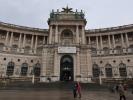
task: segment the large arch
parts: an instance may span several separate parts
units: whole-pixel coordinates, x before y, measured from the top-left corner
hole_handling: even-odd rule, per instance
[[[61,57],[60,64],[60,80],[63,81],[73,81],[74,72],[73,71],[73,60],[72,56],[68,55],[65,55]]]

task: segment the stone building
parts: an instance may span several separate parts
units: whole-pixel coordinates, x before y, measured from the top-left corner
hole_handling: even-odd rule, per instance
[[[74,11],[70,8],[66,7],[61,11],[57,10],[56,13],[53,9],[50,14],[50,18],[48,20],[49,29],[29,28],[31,27],[20,26],[7,23],[0,22],[0,78],[6,77],[15,78],[31,78],[33,74],[40,79],[41,82],[46,82],[50,79],[52,81],[72,81],[91,82],[100,78],[105,80],[112,79],[116,79],[120,80],[133,78],[133,25],[127,25],[115,27],[97,29],[93,29],[85,30],[85,27],[87,22],[84,15],[83,11],[78,12],[78,10]]]

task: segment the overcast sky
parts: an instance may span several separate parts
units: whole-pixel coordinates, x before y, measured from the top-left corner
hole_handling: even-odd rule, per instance
[[[133,24],[133,0],[0,0],[0,21],[4,22],[9,23],[26,26],[40,28],[46,29],[47,27],[48,29],[47,20],[49,18],[49,14],[52,9],[60,9],[60,11],[62,7],[66,7],[68,4],[68,6],[73,8],[73,10],[77,9],[80,11],[82,8],[85,13],[85,16],[87,20],[87,24],[86,29],[90,29],[101,28],[117,26],[128,24]]]

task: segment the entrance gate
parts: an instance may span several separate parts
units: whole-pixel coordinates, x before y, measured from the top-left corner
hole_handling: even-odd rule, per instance
[[[73,81],[73,58],[69,55],[65,55],[61,58],[60,65],[60,81]]]

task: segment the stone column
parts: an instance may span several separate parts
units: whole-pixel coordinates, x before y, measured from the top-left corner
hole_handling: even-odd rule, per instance
[[[126,45],[128,49],[129,45],[128,35],[129,34],[125,33],[126,41]]]
[[[116,47],[114,35],[112,35],[113,47],[114,49]]]
[[[5,43],[6,47],[8,44],[9,32],[7,31]]]
[[[87,61],[88,73],[88,82],[91,82],[92,70],[92,61],[91,56],[91,52],[88,48],[87,53]]]
[[[102,36],[100,36],[100,41],[101,49],[103,49],[103,45]]]
[[[46,39],[45,41],[45,35],[43,38],[43,45],[47,43],[45,43]]]
[[[49,37],[49,44],[53,43],[52,42],[52,33],[53,29],[52,31],[52,26],[50,25]]]
[[[59,76],[58,71],[59,68],[58,63],[58,58],[57,49],[55,49],[54,56],[54,76],[56,76],[54,80],[54,81],[58,81],[58,74]]]
[[[10,42],[10,46],[12,46],[13,36],[13,32],[11,33]]]
[[[37,49],[38,40],[38,36],[36,35],[35,45],[35,49]]]
[[[45,47],[43,50],[42,58],[42,62],[41,75],[42,77],[40,79],[41,82],[46,82],[47,81],[46,74],[47,61],[47,49]]]
[[[85,44],[85,28],[86,27],[82,26],[82,44]]]
[[[79,27],[80,26],[76,25],[76,43],[79,44]]]
[[[25,46],[26,38],[26,34],[24,34],[23,41],[23,49]]]
[[[33,49],[33,45],[34,39],[34,35],[32,35],[31,42],[31,49]]]
[[[123,34],[121,32],[121,43],[123,49],[125,47],[124,43]]]
[[[111,48],[111,44],[110,35],[108,35],[108,41],[110,50]]]
[[[99,47],[98,36],[96,36],[96,44],[98,51],[99,49]]]
[[[76,62],[77,67],[76,65],[77,69],[76,67],[76,75],[79,76],[81,75],[80,71],[81,73],[80,68],[80,52],[78,47],[76,60],[77,64]],[[80,81],[80,78],[77,78],[77,81]]]
[[[58,43],[58,25],[56,25],[55,34],[55,43]]]
[[[21,43],[22,37],[22,33],[20,33],[19,38],[18,47],[21,48]]]

